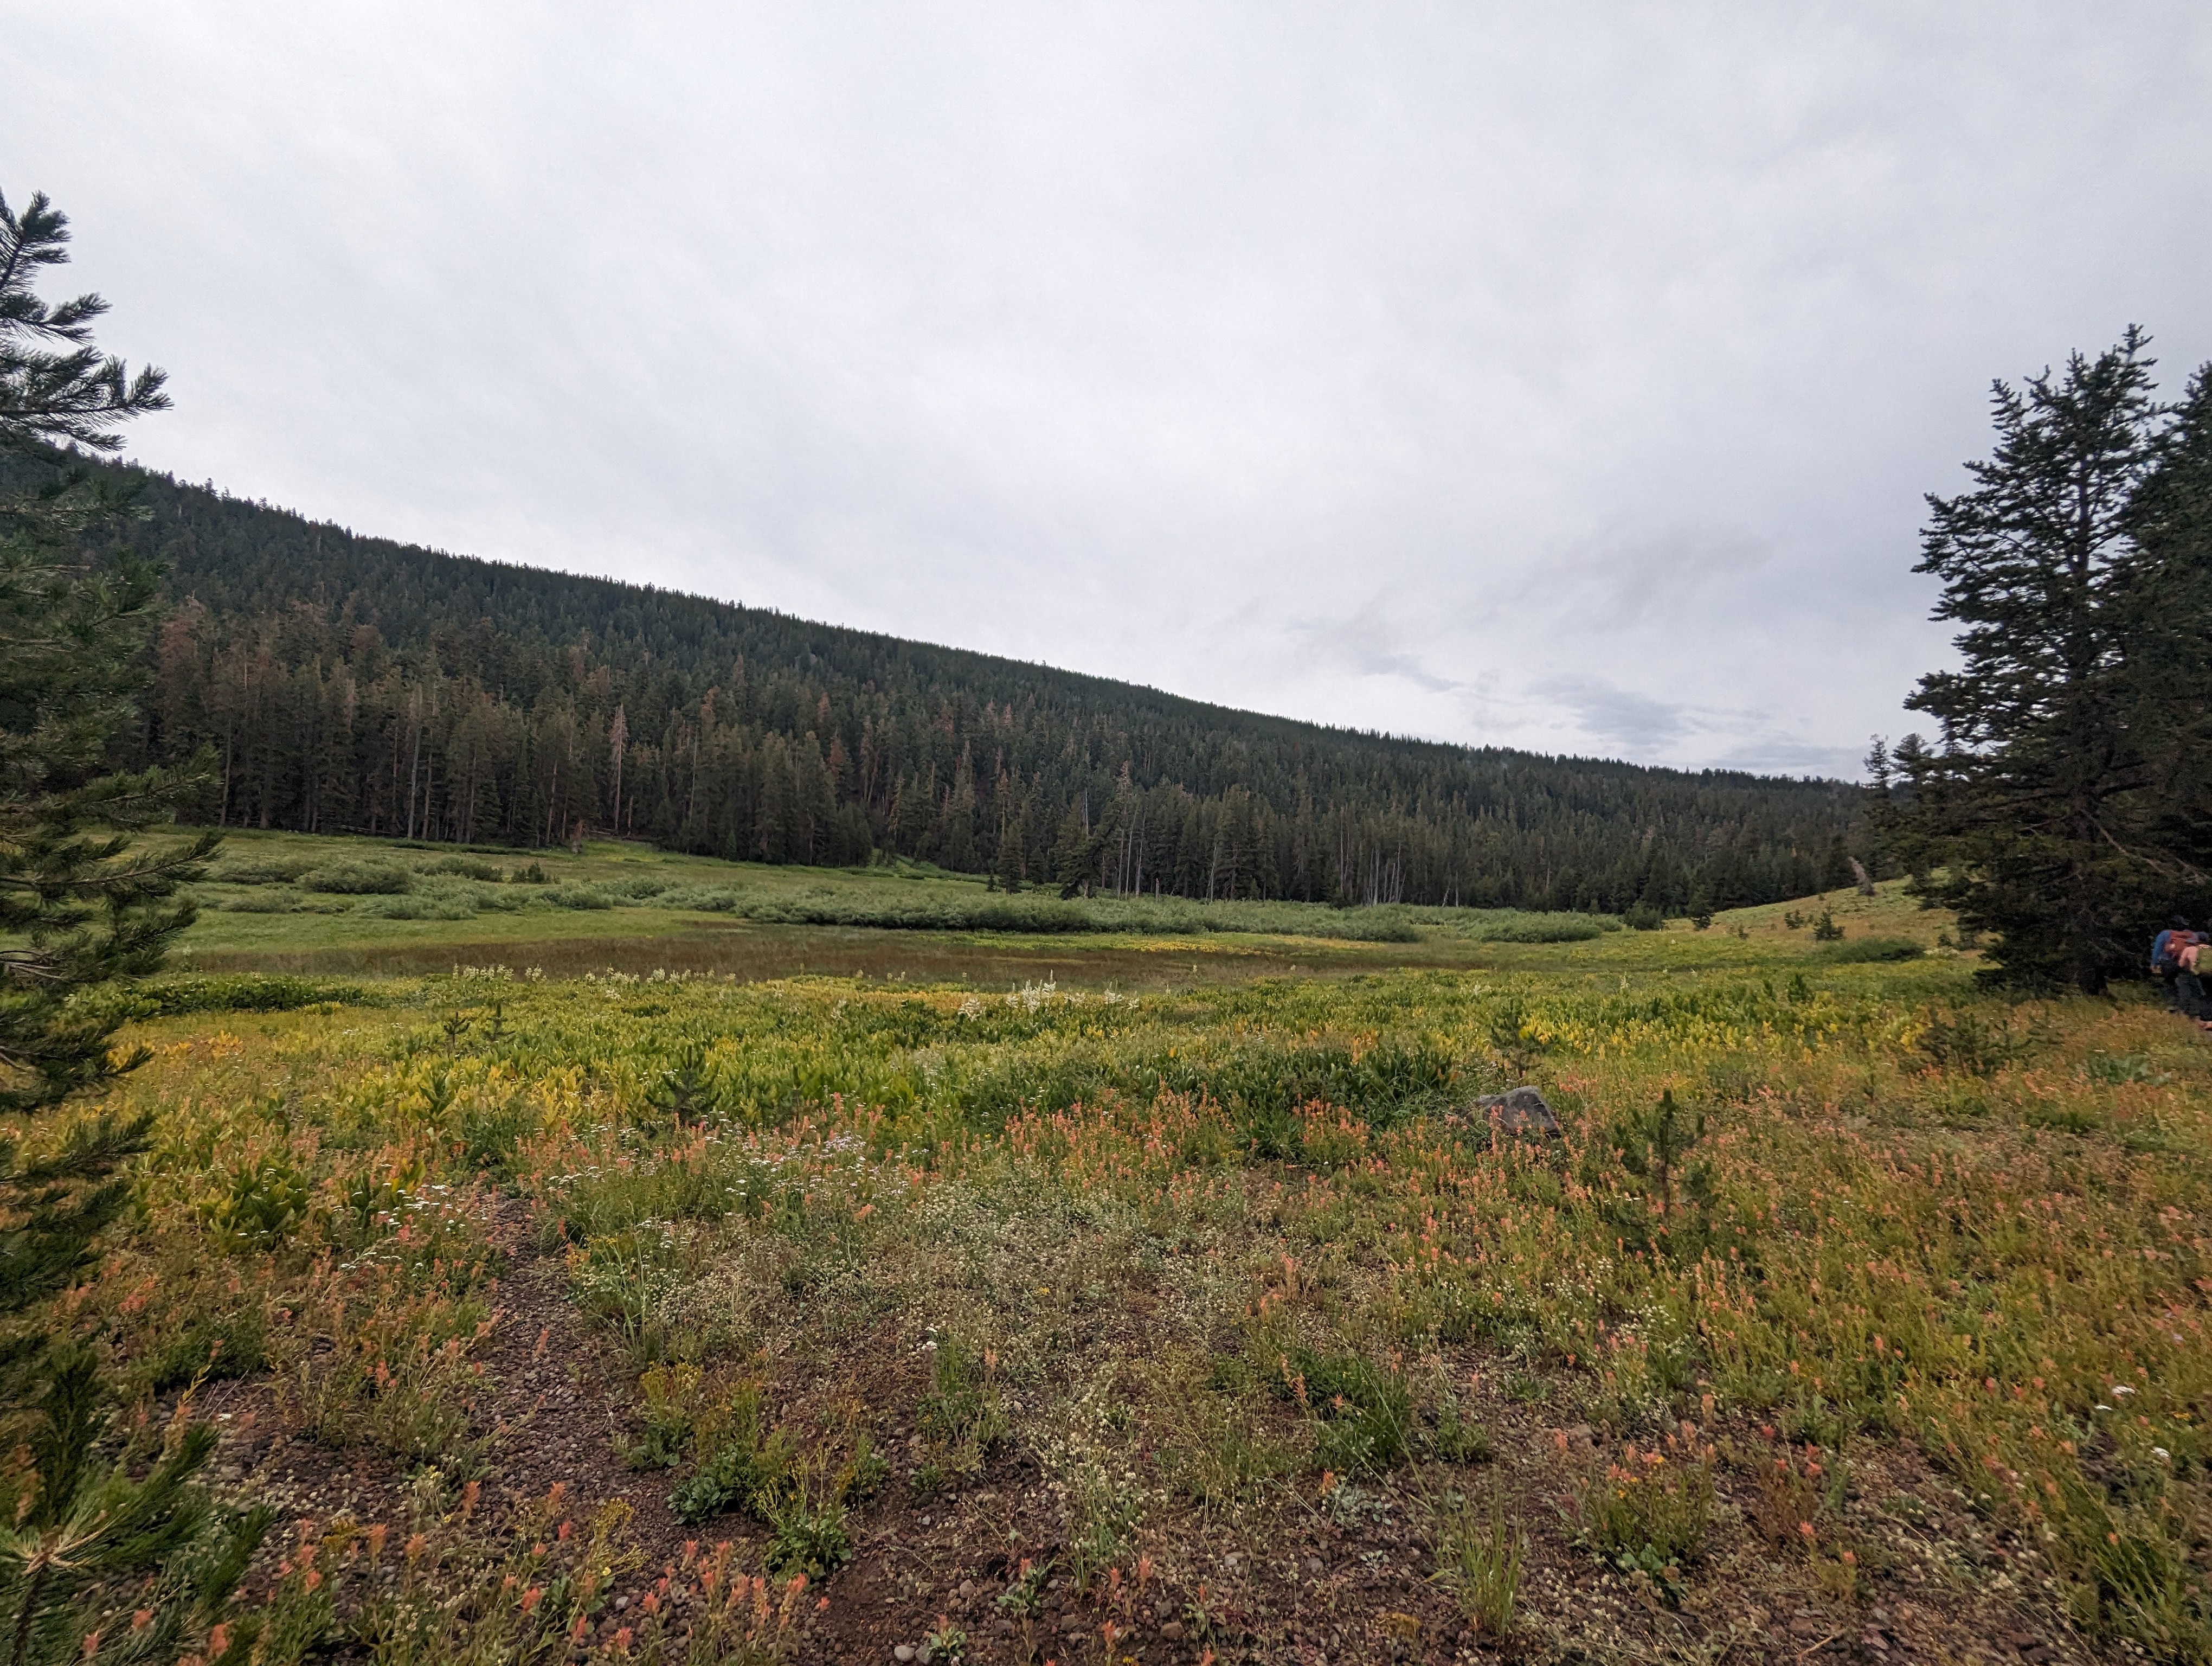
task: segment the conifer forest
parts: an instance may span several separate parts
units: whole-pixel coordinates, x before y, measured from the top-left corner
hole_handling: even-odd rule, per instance
[[[733,860],[847,866],[884,852],[1019,886],[1202,898],[1432,903],[1621,912],[1640,902],[1662,913],[1771,902],[1848,883],[1857,794],[1840,783],[1558,758],[1343,731],[1201,704],[1144,688],[644,587],[462,558],[353,533],[206,489],[133,473],[147,514],[126,536],[165,567],[173,606],[153,647],[157,668],[131,761],[177,763],[210,747],[217,772],[191,814],[209,824],[540,848],[607,833]]]

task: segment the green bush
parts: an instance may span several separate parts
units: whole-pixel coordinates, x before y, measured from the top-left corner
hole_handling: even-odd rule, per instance
[[[314,865],[311,858],[258,858],[250,856],[222,864],[207,875],[210,883],[242,885],[289,884],[296,880]]]
[[[363,986],[286,975],[240,973],[216,975],[174,975],[138,984],[134,993],[141,1012],[148,1017],[205,1012],[285,1012],[325,1003],[361,1005],[369,999]]]
[[[1609,929],[1619,929],[1618,924],[1580,913],[1520,915],[1474,927],[1468,933],[1478,940],[1506,943],[1540,944],[1581,941],[1595,939]]]
[[[1629,909],[1625,918],[1626,926],[1631,929],[1639,931],[1656,931],[1663,927],[1664,920],[1658,909],[1650,904],[1638,902]]]
[[[697,885],[678,885],[661,891],[653,898],[653,906],[663,909],[727,912],[734,909],[738,901],[737,893],[727,888]]]
[[[350,895],[395,895],[406,892],[412,887],[412,877],[406,870],[392,864],[339,860],[309,868],[298,876],[301,887],[311,891]]]
[[[378,897],[362,904],[358,912],[369,917],[398,920],[460,921],[473,918],[477,909],[466,897],[447,895]]]
[[[577,910],[592,910],[610,909],[615,905],[615,898],[601,887],[592,884],[568,881],[555,886],[544,893],[543,901],[552,906]]]
[[[501,870],[493,863],[461,855],[447,855],[418,867],[417,872],[422,874],[460,877],[488,884],[498,884],[501,879]]]

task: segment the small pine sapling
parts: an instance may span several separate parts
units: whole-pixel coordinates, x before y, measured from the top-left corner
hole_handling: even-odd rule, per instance
[[[1703,1111],[1681,1108],[1670,1088],[1664,1090],[1656,1105],[1629,1113],[1614,1128],[1611,1140],[1625,1172],[1638,1183],[1636,1191],[1617,1198],[1607,1212],[1624,1241],[1632,1249],[1663,1251],[1676,1259],[1699,1254],[1712,1237],[1711,1211],[1716,1194],[1711,1164],[1691,1157],[1705,1132]]]

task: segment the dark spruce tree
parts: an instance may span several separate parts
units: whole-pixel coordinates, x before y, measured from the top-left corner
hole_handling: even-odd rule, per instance
[[[2208,903],[2204,875],[2212,869],[2212,366],[2191,378],[2136,499],[2131,527],[2141,553],[2130,610],[2129,673],[2130,721],[2147,782],[2132,847],[2179,907],[2198,920]]]
[[[169,816],[187,778],[158,769],[122,774],[108,766],[111,744],[133,717],[157,575],[126,553],[100,549],[99,534],[125,508],[112,483],[63,463],[32,489],[0,496],[0,1420],[30,1455],[0,1481],[0,1619],[11,1662],[53,1663],[90,1657],[87,1635],[137,1602],[147,1615],[127,1645],[131,1659],[172,1662],[223,1615],[270,1517],[223,1516],[190,1480],[212,1450],[212,1430],[189,1428],[158,1453],[130,1441],[118,1455],[101,1451],[107,1419],[100,1362],[81,1346],[49,1347],[38,1310],[88,1264],[97,1237],[128,1200],[117,1167],[145,1146],[151,1119],[88,1118],[59,1130],[39,1115],[108,1083],[146,1056],[110,1052],[122,1007],[100,997],[117,979],[152,970],[191,913],[176,892],[216,843],[204,836],[147,850],[133,836]],[[67,221],[40,195],[15,215],[0,198],[0,451],[50,458],[55,444],[112,452],[120,421],[167,406],[159,370],[128,371],[91,345],[88,329],[106,304],[91,294],[49,307],[33,292],[34,277],[66,259]]]
[[[2186,721],[2185,704],[2202,688],[2166,687],[2212,625],[2183,570],[2191,559],[2179,506],[2158,537],[2144,537],[2155,481],[2178,506],[2186,498],[2187,455],[2154,399],[2145,337],[2132,328],[2112,350],[1993,392],[1997,441],[1989,459],[1968,465],[1975,488],[1952,499],[1931,496],[1920,570],[1943,581],[1935,617],[1960,623],[1958,670],[1928,674],[1906,704],[1940,723],[1936,745],[1909,735],[1892,754],[1878,745],[1870,760],[1878,836],[1930,901],[1956,909],[1965,927],[1997,934],[1989,952],[1993,976],[2013,984],[2101,990],[2113,974],[2141,962],[2152,921],[2174,908],[2202,906],[2204,884],[2170,793],[2202,760],[2203,728]]]

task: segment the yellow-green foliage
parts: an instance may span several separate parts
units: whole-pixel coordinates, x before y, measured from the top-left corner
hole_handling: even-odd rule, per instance
[[[962,1465],[995,1439],[1030,1441],[1066,1500],[1080,1573],[1105,1564],[1158,1504],[1126,1458],[1145,1438],[1187,1451],[1177,1485],[1220,1503],[1290,1470],[1377,1473],[1456,1436],[1411,1362],[1475,1347],[1561,1377],[1624,1459],[1586,1478],[1584,1528],[1608,1553],[1692,1568],[1711,1492],[1710,1454],[1667,1449],[1661,1431],[1750,1412],[1799,1444],[1911,1436],[1990,1511],[2037,1535],[2069,1582],[2076,1617],[2183,1657],[2207,1658],[2207,1284],[2209,1070],[2191,1033],[2148,1007],[2061,1002],[2009,1013],[1974,994],[1960,961],[1725,964],[1748,939],[1662,933],[1606,938],[1554,973],[1406,972],[1127,997],[1043,983],[997,993],[842,980],[438,978],[383,989],[377,1007],[150,1020],[157,1058],[118,1097],[160,1113],[160,1146],[138,1177],[144,1219],[71,1311],[149,1383],[175,1378],[242,1308],[296,1414],[319,1438],[451,1462],[477,1377],[492,1279],[520,1231],[566,1248],[573,1290],[636,1350],[653,1462],[702,1465],[699,1371],[747,1360],[777,1325],[936,1344],[921,1463]],[[802,1523],[793,1443],[826,1427],[755,1402],[717,1451],[744,1507],[829,1533],[853,1483],[823,1483]],[[1467,1102],[1526,1073],[1542,1082],[1565,1128],[1551,1145],[1500,1139]],[[1074,1381],[1066,1350],[1130,1291],[1154,1314],[1143,1344]],[[1666,1091],[1684,1111],[1655,1179],[1650,1114]],[[1695,973],[1663,970],[1668,944],[1694,946]],[[1303,1406],[1293,1435],[1253,1408]]]

